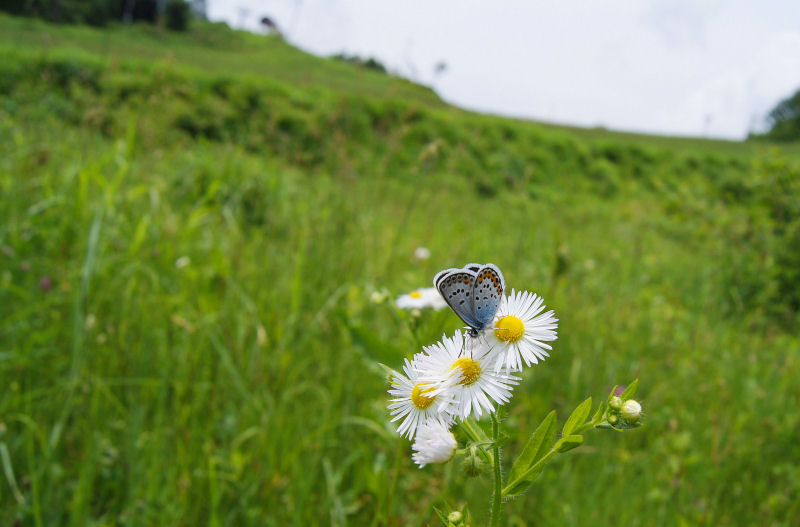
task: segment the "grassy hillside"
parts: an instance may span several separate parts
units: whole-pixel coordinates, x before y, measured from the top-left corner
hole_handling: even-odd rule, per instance
[[[644,428],[624,435],[598,434],[542,474],[531,492],[511,504],[508,525],[791,525],[800,513],[800,411],[797,407],[800,341],[796,331],[800,306],[800,160],[795,153],[766,144],[658,138],[572,129],[478,115],[446,106],[431,91],[396,78],[309,56],[273,39],[205,26],[183,36],[142,28],[87,29],[0,17],[0,384],[0,523],[12,525],[420,525],[435,521],[432,506],[468,504],[479,525],[484,522],[490,478],[464,479],[454,465],[418,468],[409,461],[409,445],[387,425],[385,381],[374,360],[395,366],[418,349],[403,312],[369,297],[381,289],[396,295],[429,283],[436,270],[473,261],[493,261],[502,268],[509,286],[539,292],[561,320],[552,358],[528,372],[511,405],[509,455],[520,451],[523,436],[554,406],[562,417],[578,402],[638,376],[647,419]],[[454,315],[444,311],[413,322],[426,344],[460,325]],[[430,247],[432,258],[418,263],[410,257],[417,246]]]

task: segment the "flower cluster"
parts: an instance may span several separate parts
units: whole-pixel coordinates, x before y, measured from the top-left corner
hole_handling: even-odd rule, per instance
[[[612,394],[609,398],[606,420],[612,428],[620,429],[639,427],[641,418],[643,413],[641,404],[637,401],[631,398],[625,396],[624,392],[619,395]]]
[[[398,432],[415,441],[412,447],[414,460],[421,468],[427,463],[442,463],[450,460],[458,447],[450,429],[456,421],[495,412],[497,406],[509,402],[514,387],[521,379],[514,374],[521,372],[524,366],[529,366],[545,359],[552,348],[545,342],[557,340],[557,320],[552,310],[546,312],[541,298],[533,293],[512,291],[508,297],[504,297],[489,329],[474,337],[459,331],[430,346],[426,346],[410,360],[406,359],[402,372],[392,371],[389,393],[392,397],[388,406],[393,421],[399,421]]]

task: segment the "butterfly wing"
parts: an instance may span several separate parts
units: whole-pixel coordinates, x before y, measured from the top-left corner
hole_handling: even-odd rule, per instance
[[[474,304],[474,317],[478,324],[476,328],[480,330],[485,329],[488,324],[492,321],[501,302],[505,287],[504,277],[498,267],[493,264],[488,263],[480,268],[476,275],[473,295],[472,296]]]
[[[469,269],[447,269],[437,274],[434,278],[434,285],[447,303],[460,319],[471,327],[475,328],[479,326],[479,321],[475,318],[473,298],[475,282],[476,282],[476,273]]]
[[[478,272],[483,266],[482,264],[474,263],[469,263],[464,266],[464,269],[471,271],[477,274]]]

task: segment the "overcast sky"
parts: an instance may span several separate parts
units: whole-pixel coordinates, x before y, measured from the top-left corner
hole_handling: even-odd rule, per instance
[[[275,20],[289,42],[316,55],[329,55],[341,52],[375,57],[396,73],[433,87],[447,102],[478,111],[561,123],[664,134],[742,138],[754,127],[763,126],[763,116],[779,101],[800,88],[800,0],[557,0],[503,0],[494,2],[463,0],[206,0],[210,19],[228,21],[232,26],[258,30],[260,17],[266,15]],[[438,62],[447,63],[447,70],[437,76],[433,70]]]

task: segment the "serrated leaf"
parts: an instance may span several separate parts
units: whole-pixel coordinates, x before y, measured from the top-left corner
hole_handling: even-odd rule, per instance
[[[623,401],[630,399],[634,396],[637,390],[638,386],[638,378],[631,383],[631,384],[627,386],[625,390],[620,396]]]
[[[554,448],[557,452],[562,453],[566,452],[575,448],[582,444],[584,439],[582,435],[570,435],[561,438],[556,444]]]
[[[578,405],[575,409],[565,423],[561,435],[565,437],[573,434],[571,433],[585,422],[591,410],[592,404],[592,398],[590,397]]]
[[[513,481],[520,477],[539,459],[547,452],[552,444],[555,435],[556,427],[556,412],[554,409],[545,417],[529,439],[524,449],[514,463],[508,477],[508,481]]]

